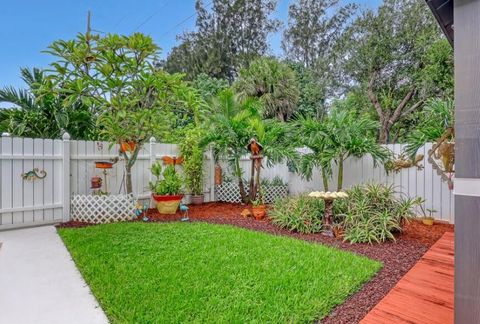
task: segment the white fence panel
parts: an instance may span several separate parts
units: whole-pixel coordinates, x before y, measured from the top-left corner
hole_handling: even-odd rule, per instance
[[[1,178],[0,185],[0,229],[4,229],[41,224],[48,224],[62,221],[64,204],[61,190],[63,183],[62,161],[63,157],[62,142],[48,139],[13,138],[4,133],[0,140],[0,174]],[[34,172],[41,177],[45,174],[43,178],[30,177],[26,178],[22,175]]]

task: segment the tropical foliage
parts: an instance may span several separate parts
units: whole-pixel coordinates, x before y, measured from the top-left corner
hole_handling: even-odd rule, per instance
[[[306,195],[302,195],[292,198],[286,198],[278,199],[269,213],[272,223],[284,228],[301,233],[317,233],[321,231],[322,227],[324,207],[324,204],[322,200],[309,197]]]
[[[378,124],[374,121],[364,116],[359,116],[353,112],[346,110],[336,109],[326,118],[322,121],[311,118],[300,118],[297,122],[297,128],[299,141],[311,151],[303,155],[299,164],[302,174],[310,180],[314,167],[318,167],[321,171],[325,190],[329,191],[328,178],[332,173],[332,165],[335,163],[338,167],[337,190],[343,189],[344,165],[344,161],[350,157],[361,157],[368,154],[373,158],[374,162],[383,162],[387,160],[389,156],[388,150],[379,145],[375,139],[375,133],[378,128]]]
[[[256,97],[260,99],[264,106],[263,117],[268,118],[276,118],[281,121],[287,121],[293,114],[296,110],[299,98],[299,93],[296,76],[295,72],[288,65],[273,58],[261,58],[252,61],[249,67],[241,70],[238,78],[234,85],[234,89],[242,95]]]
[[[70,103],[64,104],[65,94],[57,94],[53,92],[49,92],[44,94],[39,93],[40,88],[51,88],[52,84],[43,71],[37,68],[30,69],[22,68],[21,71],[22,80],[27,84],[28,89],[16,89],[12,87],[6,87],[0,90],[0,103],[7,103],[13,106],[8,109],[0,109],[0,132],[8,132],[14,136],[44,138],[60,138],[63,132],[68,132],[73,139],[95,139],[98,135],[95,126],[95,111],[81,102]]]
[[[401,231],[403,224],[414,216],[414,207],[422,203],[422,200],[418,198],[413,199],[405,197],[397,198],[399,193],[395,192],[393,187],[380,184],[369,184],[362,186],[355,186],[346,191],[350,198],[335,201],[334,208],[336,216],[344,230],[344,239],[352,243],[378,243],[390,240],[395,240],[394,234]]]

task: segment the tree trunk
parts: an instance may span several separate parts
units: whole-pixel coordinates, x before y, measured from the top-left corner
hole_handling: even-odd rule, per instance
[[[321,170],[321,174],[323,183],[324,191],[329,191],[329,188],[328,177],[323,168]]]
[[[126,189],[126,193],[129,194],[133,192],[132,180],[131,173],[131,169],[132,169],[127,160],[125,162],[125,169],[126,173],[125,180]]]
[[[251,158],[251,172],[249,188],[249,196],[250,201],[256,200],[255,199],[254,191],[255,177],[255,158],[254,160],[252,155]]]
[[[130,157],[128,156],[126,152],[122,153],[124,157],[125,163],[125,183],[126,193],[128,194],[133,193],[132,177],[131,173],[133,166],[137,160],[138,154],[143,145],[143,142],[138,142],[135,148],[135,149]]]
[[[339,161],[338,177],[337,186],[337,191],[341,191],[343,187],[343,181],[344,165],[344,161],[342,157]]]
[[[379,133],[378,142],[380,144],[387,144],[388,142],[390,130],[390,126],[389,128],[388,125],[381,125]]]
[[[235,172],[238,179],[239,190],[242,202],[244,203],[248,203],[249,201],[249,197],[247,197],[245,190],[243,181],[242,176],[242,174],[240,166],[239,158],[235,158],[235,163],[234,161],[235,167]]]
[[[260,174],[262,163],[262,159],[260,156],[255,163],[256,173],[256,177],[254,189],[254,194],[253,199],[258,199],[256,198],[262,199],[264,199],[263,198],[260,191],[261,182],[260,178]]]

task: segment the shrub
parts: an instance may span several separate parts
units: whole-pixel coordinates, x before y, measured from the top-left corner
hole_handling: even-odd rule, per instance
[[[412,210],[415,205],[419,204],[423,201],[419,198],[412,199],[403,197],[397,198],[397,194],[392,185],[388,186],[380,184],[366,184],[368,185],[355,186],[348,190],[349,199],[335,201],[334,210],[336,217],[341,223],[344,229],[344,239],[352,243],[366,243],[383,242],[389,240],[395,240],[394,233],[402,230],[402,224],[414,215]]]
[[[275,202],[273,210],[269,214],[270,219],[271,217],[273,223],[283,228],[286,228],[292,231],[297,231],[301,233],[316,233],[321,231],[323,218],[324,204],[321,200],[309,197],[305,195],[302,195],[297,197],[290,197],[279,199]]]

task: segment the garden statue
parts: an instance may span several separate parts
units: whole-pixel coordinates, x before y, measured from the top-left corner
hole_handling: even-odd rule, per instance
[[[189,207],[184,204],[180,204],[180,208],[179,206],[181,212],[183,213],[183,218],[182,216],[181,221],[189,221],[188,213]]]
[[[321,191],[321,192],[315,191],[317,192],[312,192],[307,196],[311,197],[323,199],[325,203],[324,216],[324,221],[322,234],[326,236],[333,237],[333,231],[332,227],[333,221],[333,203],[335,199],[339,199],[348,198],[348,194],[344,192],[328,192],[330,191],[325,192]]]

